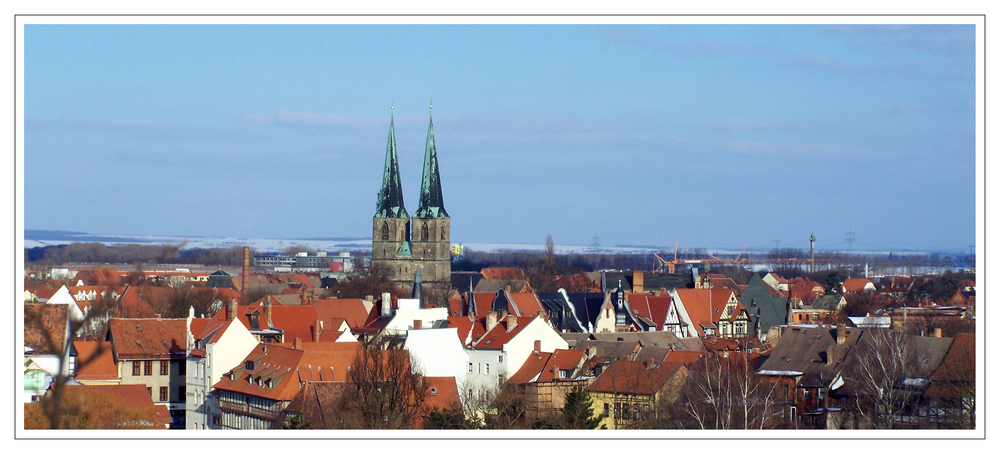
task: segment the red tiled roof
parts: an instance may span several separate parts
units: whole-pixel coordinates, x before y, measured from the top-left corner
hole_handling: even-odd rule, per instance
[[[630,307],[634,312],[633,314],[649,320],[656,324],[657,330],[662,330],[672,297],[666,296],[655,296],[645,293],[626,293],[625,295]]]
[[[546,365],[553,354],[545,352],[532,352],[527,358],[520,368],[507,379],[508,383],[513,384],[527,384],[544,370]]]
[[[74,385],[64,387],[64,399],[68,404],[85,408],[88,418],[73,417],[70,421],[74,429],[164,429],[172,421],[164,406],[155,405],[145,385],[141,384],[126,384],[124,385]],[[25,421],[29,419],[28,412],[40,411],[40,404],[34,403],[25,406]]]
[[[425,403],[429,409],[446,409],[454,407],[460,408],[461,402],[455,377],[424,377],[424,383],[428,390],[427,397]]]
[[[215,386],[219,390],[226,390],[281,401],[291,401],[299,391],[301,387],[300,383],[306,381],[321,381],[325,382],[346,381],[348,374],[348,368],[353,362],[357,352],[357,345],[353,343],[348,344],[351,348],[333,343],[317,343],[329,345],[322,346],[312,343],[302,342],[302,349],[295,349],[283,344],[260,344],[251,352],[239,366],[223,376]],[[247,363],[252,361],[254,365],[253,370],[247,370]]]
[[[186,355],[187,329],[187,319],[123,318],[111,318],[109,322],[109,328],[117,359],[158,358],[182,357]]]
[[[481,273],[484,279],[516,279],[521,280],[526,279],[526,275],[520,268],[512,267],[505,268],[482,268]]]
[[[700,335],[705,335],[702,326],[709,326],[717,323],[730,297],[734,292],[729,289],[683,289],[677,288],[676,292],[693,324]]]
[[[675,350],[669,352],[664,362],[677,363],[683,364],[687,366],[699,360],[707,355],[706,353],[697,351],[689,351]]]
[[[862,292],[867,285],[874,285],[870,280],[863,278],[847,278],[843,283],[843,287],[845,292],[850,293]]]
[[[98,381],[119,380],[118,370],[114,358],[113,348],[110,342],[86,341],[73,341],[74,348],[77,352],[76,367],[76,374],[75,378],[79,381]]]
[[[594,381],[586,390],[593,392],[626,393],[651,395],[659,391],[667,382],[682,366],[681,364],[665,362],[661,363],[647,362],[648,366],[642,362],[626,360],[620,360],[615,362]]]
[[[481,337],[473,342],[473,347],[478,349],[497,350],[501,350],[505,344],[520,333],[535,317],[513,317],[513,325],[508,318],[499,321],[493,328],[489,330]],[[485,316],[481,320],[485,323]]]
[[[23,326],[24,330],[24,346],[32,348],[35,354],[51,354],[60,355],[67,339],[69,323],[69,305],[63,304],[24,304]]]
[[[346,320],[348,324],[353,330],[357,328],[363,327],[366,320],[369,314],[365,307],[364,302],[360,299],[323,299],[321,300],[313,300],[306,304],[314,307],[321,320],[325,323],[334,318]]]

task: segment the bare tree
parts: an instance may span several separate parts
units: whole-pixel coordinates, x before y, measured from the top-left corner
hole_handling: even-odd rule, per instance
[[[845,380],[853,386],[855,410],[863,420],[872,427],[878,429],[893,429],[904,414],[907,407],[919,393],[915,386],[907,386],[906,379],[914,376],[916,356],[909,345],[905,333],[894,329],[869,329],[859,342],[858,349],[852,361],[847,365],[849,373],[845,374]]]
[[[395,348],[384,349],[379,343],[362,343],[358,348],[357,354],[349,370],[347,392],[342,394],[339,407],[343,413],[348,414],[342,420],[343,428],[358,429],[403,429],[416,428],[425,410],[425,404],[428,393],[422,376],[412,370],[409,352]]]
[[[690,419],[700,429],[752,429],[756,430],[776,428],[780,423],[780,409],[774,385],[756,374],[756,355],[746,352],[730,353],[726,356],[710,355],[693,364],[684,393],[683,405]]]

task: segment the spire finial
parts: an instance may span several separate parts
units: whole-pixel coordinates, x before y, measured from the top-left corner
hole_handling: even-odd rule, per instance
[[[391,105],[390,109],[393,110],[394,110],[394,101],[395,100],[391,99]]]
[[[433,102],[431,99],[430,102],[429,109],[433,109]]]

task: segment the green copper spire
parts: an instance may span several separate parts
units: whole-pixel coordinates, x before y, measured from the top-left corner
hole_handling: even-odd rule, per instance
[[[375,217],[380,218],[409,218],[408,214],[405,208],[402,193],[396,146],[396,142],[394,132],[394,120],[391,118],[382,184],[377,203]]]
[[[417,218],[447,218],[449,217],[444,207],[441,189],[432,118],[431,117],[429,124],[426,143],[419,206],[415,216]]]

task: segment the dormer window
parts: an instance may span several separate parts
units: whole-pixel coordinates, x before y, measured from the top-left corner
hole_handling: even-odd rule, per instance
[[[254,369],[254,362],[253,360],[249,360],[247,361],[246,362],[246,368],[248,371]]]

